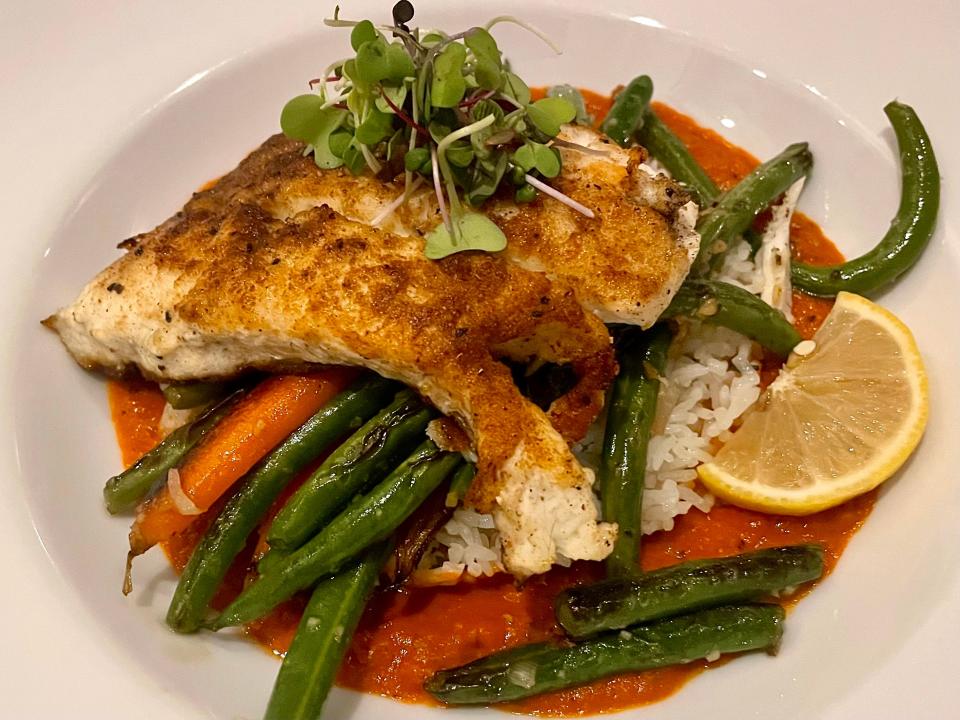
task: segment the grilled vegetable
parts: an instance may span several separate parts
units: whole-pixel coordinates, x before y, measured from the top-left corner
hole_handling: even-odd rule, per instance
[[[612,106],[600,127],[601,131],[620,145],[624,147],[628,146],[636,133],[642,125],[649,105],[653,90],[653,84],[649,76],[642,75],[633,79],[616,97]]]
[[[196,515],[207,509],[274,447],[321,408],[351,381],[356,374],[354,370],[337,367],[307,376],[272,376],[248,393],[185,459],[173,492],[169,483],[140,506],[130,532],[130,559],[189,526]]]
[[[723,254],[735,237],[747,230],[756,216],[770,205],[795,182],[809,173],[813,163],[813,158],[806,143],[795,143],[775,157],[760,165],[735,186],[718,198],[716,204],[703,212],[697,224],[697,229],[701,237],[700,250],[691,272],[703,275],[712,267],[716,267]]]
[[[315,720],[320,717],[322,707],[367,601],[374,588],[381,568],[389,551],[389,542],[371,548],[354,567],[345,569],[333,577],[320,582],[314,590],[301,619],[292,643],[284,658],[264,716],[264,720]]]
[[[330,402],[291,435],[250,472],[243,482],[243,486],[227,503],[194,551],[180,578],[167,615],[167,625],[179,632],[195,632],[206,619],[210,603],[235,557],[241,552],[249,537],[281,491],[301,470],[318,457],[347,431],[375,413],[392,391],[393,384],[378,376],[357,383]]]
[[[652,109],[648,109],[637,133],[637,139],[670,173],[672,177],[693,193],[702,211],[713,204],[722,192],[694,158],[686,146],[660,119]],[[754,251],[760,247],[761,236],[750,226],[742,231],[743,236],[750,244]]]
[[[648,109],[637,135],[638,141],[669,171],[673,178],[688,188],[696,197],[701,208],[708,206],[719,196],[720,190],[693,157],[683,143],[662,121],[652,110]]]
[[[558,621],[571,636],[581,638],[606,630],[618,629],[719,605],[755,600],[780,590],[819,578],[823,571],[823,548],[818,545],[799,545],[762,550],[725,558],[693,561],[671,566],[630,579],[614,579],[564,590],[556,599],[555,608]]]
[[[655,622],[623,631],[601,635],[579,644],[560,646],[548,643],[529,645],[501,652],[460,667],[438,672],[425,683],[425,689],[441,701],[450,704],[485,704],[517,700],[550,691],[580,685],[614,674],[682,664],[724,653],[764,649],[774,651],[782,636],[783,609],[778,605],[742,605],[720,607]]]
[[[242,624],[262,616],[298,591],[309,586],[324,575],[336,572],[346,563],[371,545],[389,536],[439,485],[461,461],[460,455],[442,452],[432,442],[426,441],[409,458],[368,494],[358,499],[333,520],[316,536],[305,545],[270,568],[236,598],[209,627],[216,629]]]
[[[224,383],[206,382],[187,383],[166,385],[162,390],[164,397],[169,405],[178,410],[198,407],[221,399],[229,393],[229,385]]]
[[[684,316],[694,318],[706,323],[727,327],[741,333],[781,356],[786,356],[802,339],[797,331],[780,312],[765,303],[758,297],[739,287],[719,281],[688,279],[681,287],[668,307],[661,316],[662,319]]]
[[[190,450],[219,422],[230,412],[243,394],[243,390],[238,390],[216,406],[210,409],[194,421],[177,429],[125,471],[107,481],[103,491],[105,504],[111,515],[134,509],[152,490],[165,482],[170,469],[179,465]]]
[[[450,488],[446,500],[447,507],[455,507],[465,497],[476,474],[476,466],[471,463],[466,463],[456,470],[451,479]]]
[[[372,482],[379,481],[398,465],[424,438],[425,428],[434,414],[412,391],[404,390],[395,396],[394,401],[370,419],[324,461],[277,515],[270,527],[267,538],[272,550],[289,553],[299,547],[316,534],[319,529],[357,494],[364,491]]]
[[[894,101],[885,106],[884,110],[892,125],[897,139],[901,163],[902,183],[900,205],[887,233],[871,251],[859,257],[836,266],[820,267],[794,262],[791,269],[793,282],[796,287],[814,295],[832,297],[842,291],[865,295],[874,293],[893,282],[917,263],[935,228],[939,205],[940,187],[939,169],[929,137],[914,110],[910,106]]]
[[[639,572],[639,553],[641,538],[641,507],[646,468],[647,446],[656,409],[657,396],[660,385],[658,378],[664,371],[671,334],[665,326],[661,325],[646,333],[637,328],[628,328],[621,336],[618,349],[619,374],[613,385],[606,425],[601,463],[598,473],[603,520],[618,523],[618,533],[613,550],[606,560],[607,575],[614,577],[630,576]]]
[[[423,555],[431,543],[436,533],[452,516],[455,508],[447,506],[446,499],[450,488],[441,484],[394,533],[395,549],[386,574],[392,584],[401,584],[414,573]],[[461,464],[460,468],[468,466]]]

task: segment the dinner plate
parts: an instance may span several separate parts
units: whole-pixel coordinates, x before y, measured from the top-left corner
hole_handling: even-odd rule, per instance
[[[119,592],[127,524],[102,510],[99,490],[119,464],[102,381],[79,370],[39,320],[73,298],[88,279],[118,254],[114,244],[165,219],[202,183],[223,173],[276,128],[281,104],[348,47],[346,33],[321,27],[329,8],[316,2],[254,3],[179,2],[97,5],[55,1],[5,6],[0,31],[0,142],[6,178],[0,200],[5,221],[0,289],[8,316],[0,352],[0,427],[6,442],[0,459],[0,544],[6,580],[0,599],[4,628],[2,691],[6,717],[256,718],[262,711],[278,666],[276,660],[232,633],[177,637],[162,622],[175,579],[157,552],[136,568],[137,591],[126,599]],[[508,56],[531,84],[566,82],[605,91],[643,71],[655,78],[656,95],[764,158],[795,140],[810,140],[818,165],[800,203],[849,257],[874,244],[896,207],[898,185],[895,149],[881,107],[895,96],[915,106],[928,127],[945,177],[941,223],[919,267],[881,299],[913,328],[930,371],[932,409],[927,435],[906,468],[885,486],[876,509],[829,579],[791,614],[780,657],[750,656],[703,674],[658,706],[628,711],[626,717],[804,718],[956,717],[953,695],[960,635],[960,454],[956,437],[960,429],[958,192],[949,182],[960,155],[950,83],[960,66],[954,34],[960,27],[960,11],[947,1],[904,15],[894,3],[695,3],[613,2],[593,7],[577,1],[523,3],[415,3],[420,26],[467,27],[499,14],[520,13],[565,49],[561,56],[518,28],[503,26],[496,33]],[[328,701],[325,717],[475,717],[475,712],[432,710],[337,690]],[[390,3],[346,3],[344,16],[388,18]]]

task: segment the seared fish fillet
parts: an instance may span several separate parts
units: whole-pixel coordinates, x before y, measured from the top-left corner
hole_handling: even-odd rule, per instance
[[[562,280],[574,288],[582,304],[605,321],[650,326],[659,317],[686,276],[699,247],[699,237],[694,230],[698,208],[678,185],[664,176],[653,177],[642,163],[647,158],[643,148],[622,149],[592,129],[571,125],[564,128],[560,138],[587,147],[594,155],[562,148],[563,173],[550,184],[596,212],[592,220],[552,198],[542,197],[533,203],[519,205],[510,200],[491,200],[483,211],[502,227],[509,241],[504,255],[515,263]],[[402,184],[386,183],[368,174],[354,175],[345,169],[321,170],[301,152],[302,145],[277,135],[255,152],[262,175],[252,172],[238,198],[262,206],[275,217],[284,218],[315,206],[326,205],[348,218],[406,236],[422,236],[440,221],[434,191],[426,184],[395,212],[384,213],[402,191]]]
[[[609,336],[600,320],[582,309],[572,288],[490,254],[466,253],[437,262],[424,258],[420,239],[395,235],[348,220],[327,207],[312,208],[282,221],[256,205],[224,201],[237,195],[258,159],[254,156],[210,191],[198,194],[180,213],[152,232],[123,243],[129,252],[99,275],[72,305],[46,320],[81,365],[118,374],[134,366],[148,377],[171,381],[234,375],[247,367],[278,368],[314,363],[364,366],[413,386],[466,429],[478,455],[478,472],[470,500],[482,510],[492,512],[503,537],[505,565],[519,577],[546,571],[558,556],[599,560],[608,554],[617,527],[599,522],[591,490],[593,474],[581,468],[545,413],[521,396],[498,356],[572,363],[581,373],[577,387],[550,410],[560,417],[581,406],[598,407],[615,369]]]
[[[643,164],[647,153],[641,148],[621,149],[606,137],[588,128],[573,125],[565,127],[560,138],[606,154],[604,158],[562,148],[563,172],[549,184],[593,210],[597,217],[592,220],[554,199],[544,197],[529,205],[501,201],[493,204],[491,214],[509,239],[506,253],[515,263],[565,280],[575,287],[583,305],[606,322],[651,326],[663,312],[686,277],[699,248],[699,236],[694,229],[698,210],[686,192],[664,175],[655,178]]]
[[[154,231],[122,244],[130,253],[98,276],[73,304],[48,320],[81,365],[119,373],[134,365],[146,376],[166,381],[228,376],[248,367],[279,368],[315,363],[363,365],[414,386],[467,431],[478,455],[479,472],[470,501],[481,510],[493,512],[503,538],[505,565],[519,577],[547,570],[558,554],[574,559],[600,559],[608,553],[615,528],[599,523],[590,488],[593,474],[577,465],[564,440],[578,439],[598,412],[614,368],[608,335],[598,319],[650,326],[669,302],[696,254],[695,207],[674,183],[644,172],[642,149],[622,150],[591,130],[569,126],[562,136],[604,155],[562,150],[565,172],[551,184],[595,211],[591,220],[549,197],[522,206],[493,199],[484,210],[505,230],[510,245],[498,256],[467,254],[432,263],[423,257],[421,236],[440,220],[433,193],[425,187],[394,213],[387,212],[402,186],[342,170],[319,170],[300,144],[275,135],[210,190],[196,195],[182,212]],[[498,356],[572,363],[580,383],[545,414],[520,396]]]

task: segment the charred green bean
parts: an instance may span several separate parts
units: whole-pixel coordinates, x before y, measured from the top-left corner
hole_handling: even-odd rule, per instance
[[[765,303],[758,297],[739,287],[719,281],[687,279],[679,290],[671,303],[661,316],[662,319],[683,316],[690,317],[706,323],[727,327],[749,337],[780,356],[787,356],[802,338],[797,331],[780,312]]]
[[[609,675],[687,663],[719,654],[763,649],[774,651],[782,638],[784,611],[780,606],[763,604],[719,607],[598,636],[581,643],[565,646],[546,643],[525,646],[497,653],[464,666],[438,672],[425,683],[425,689],[446,704],[485,704],[517,700],[550,691],[584,684]]]
[[[169,470],[178,466],[186,455],[210,429],[229,413],[244,391],[238,390],[191,423],[183,426],[172,432],[159,444],[122,473],[109,479],[104,487],[103,494],[106,507],[112,515],[134,509],[152,489],[165,482]]]
[[[336,572],[346,563],[371,545],[387,537],[430,495],[461,461],[460,455],[440,451],[432,442],[426,441],[392,473],[368,494],[356,500],[306,544],[271,567],[237,597],[209,627],[216,629],[242,624],[262,616],[298,591],[308,587],[322,576]]]
[[[756,216],[770,205],[795,182],[809,173],[813,163],[813,158],[806,143],[795,143],[775,157],[760,165],[730,190],[720,196],[716,203],[701,214],[697,227],[701,238],[699,252],[692,269],[693,273],[703,275],[718,264],[723,254],[734,239],[748,229]]]
[[[620,145],[625,147],[630,144],[634,135],[642,125],[653,91],[653,84],[649,76],[642,75],[635,78],[615,97],[614,102],[607,115],[600,126],[601,131]]]
[[[629,576],[639,572],[639,553],[642,534],[640,518],[646,468],[647,446],[654,417],[660,383],[658,377],[664,371],[671,335],[667,327],[661,324],[646,333],[637,328],[626,329],[619,339],[617,352],[620,371],[612,387],[603,445],[603,452],[598,473],[603,519],[618,524],[618,533],[613,550],[606,560],[607,576],[618,577]]]
[[[167,625],[179,632],[193,632],[200,628],[206,619],[210,603],[233,561],[278,495],[299,472],[347,432],[379,409],[393,391],[394,384],[377,376],[355,384],[338,395],[284,441],[247,474],[239,491],[232,496],[199,543],[181,575],[167,614]]]
[[[664,166],[674,179],[683,185],[694,194],[701,208],[704,209],[715,201],[720,194],[720,190],[694,158],[684,144],[660,119],[653,110],[647,110],[641,127],[638,132],[638,140],[650,153],[658,161]]]
[[[222,398],[229,393],[230,387],[227,383],[207,382],[196,382],[166,385],[162,390],[165,400],[174,408],[180,410],[194,408],[214,402]]]
[[[570,635],[577,638],[687,613],[713,606],[756,600],[773,593],[819,578],[823,572],[823,548],[818,545],[799,545],[760,550],[731,557],[692,561],[663,568],[634,578],[614,579],[567,589],[558,595],[555,604],[557,620]]]
[[[364,491],[372,482],[379,481],[398,465],[423,439],[427,424],[435,414],[411,390],[402,390],[387,407],[383,409],[353,434],[324,462],[298,490],[274,519],[267,536],[272,552],[289,553],[302,545],[317,533],[319,529],[357,494]]]
[[[465,463],[453,474],[450,484],[450,489],[447,496],[446,505],[449,507],[454,507],[463,500],[469,490],[471,484],[476,473],[476,466],[471,463]]]
[[[321,710],[368,599],[373,590],[390,549],[389,543],[383,543],[367,551],[357,564],[318,584],[313,592],[302,616],[292,643],[283,660],[263,720],[315,720],[320,717]]]

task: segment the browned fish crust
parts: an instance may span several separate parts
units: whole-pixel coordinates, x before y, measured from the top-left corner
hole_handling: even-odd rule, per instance
[[[82,365],[121,372],[134,364],[145,376],[166,381],[222,377],[253,367],[289,368],[292,363],[314,361],[364,365],[412,384],[462,423],[475,441],[485,482],[477,482],[473,500],[489,510],[497,491],[494,471],[514,452],[518,438],[537,438],[527,425],[538,422],[539,411],[519,395],[507,368],[495,359],[504,351],[520,361],[533,358],[572,363],[582,372],[580,383],[551,412],[571,439],[580,435],[602,405],[604,391],[615,371],[609,337],[603,324],[582,310],[572,290],[487,253],[466,253],[435,262],[425,259],[418,243],[351,222],[326,207],[307,211],[287,221],[276,220],[256,205],[233,205],[221,220],[208,208],[216,190],[198,195],[177,219],[138,239],[134,249],[105,271],[85,293],[85,307],[69,309],[49,320]],[[94,345],[70,343],[68,326],[80,322],[89,333],[91,323],[105,323]]]

